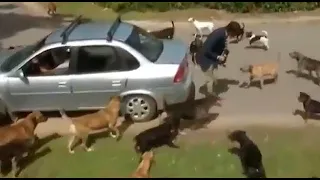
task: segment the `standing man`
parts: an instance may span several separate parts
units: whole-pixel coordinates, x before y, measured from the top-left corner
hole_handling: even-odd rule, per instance
[[[208,36],[204,43],[202,48],[196,55],[197,64],[200,66],[202,71],[206,77],[206,84],[208,92],[209,93],[213,95],[217,95],[213,91],[213,85],[217,86],[217,78],[215,74],[215,71],[218,67],[218,65],[224,63],[227,57],[228,56],[223,54],[224,50],[227,49],[228,42],[227,39],[229,37],[231,38],[235,36],[235,32],[236,32],[233,27],[229,23],[227,26],[218,28],[216,29],[210,34]]]

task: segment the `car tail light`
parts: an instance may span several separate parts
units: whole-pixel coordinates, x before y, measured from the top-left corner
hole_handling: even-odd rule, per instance
[[[181,83],[179,82],[183,81],[184,78],[188,71],[188,67],[187,54],[184,59],[179,66],[179,67],[174,77],[174,78],[173,82],[176,83]]]

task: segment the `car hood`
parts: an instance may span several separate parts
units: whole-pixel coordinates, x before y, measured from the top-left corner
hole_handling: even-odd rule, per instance
[[[180,40],[163,40],[163,51],[156,62],[154,63],[159,64],[180,64],[183,60],[186,55],[188,50],[187,45]]]
[[[20,48],[9,49],[11,50],[7,49],[1,49],[0,52],[0,65],[9,57],[21,49],[23,47],[18,47]]]

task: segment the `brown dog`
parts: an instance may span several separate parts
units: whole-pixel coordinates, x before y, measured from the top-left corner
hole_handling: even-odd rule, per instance
[[[133,178],[150,178],[149,172],[152,164],[154,160],[153,161],[154,156],[153,151],[148,151],[144,153],[143,154],[141,158],[142,159],[138,167],[134,173],[132,175]]]
[[[0,145],[4,145],[13,141],[16,140],[34,139],[35,135],[34,136],[34,131],[36,127],[39,123],[47,121],[47,117],[43,116],[43,114],[39,111],[34,111],[26,116],[24,119],[16,123],[2,127],[0,129]]]
[[[120,105],[121,104],[119,96],[113,96],[105,108],[97,112],[85,115],[79,117],[71,118],[68,117],[63,110],[60,110],[60,114],[61,114],[63,118],[71,120],[71,124],[69,128],[69,131],[72,135],[69,141],[68,145],[68,149],[71,154],[75,153],[72,149],[76,142],[82,139],[82,147],[87,151],[93,151],[93,148],[87,146],[87,140],[89,135],[91,131],[100,130],[107,128],[110,130],[115,132],[117,134],[113,135],[111,131],[110,134],[113,138],[117,138],[120,136],[120,132],[116,126],[118,117],[119,117]]]
[[[251,83],[254,79],[258,79],[260,82],[260,88],[263,89],[265,79],[274,79],[275,83],[277,82],[278,76],[279,63],[280,59],[280,54],[278,54],[278,62],[258,64],[253,64],[245,66],[240,68],[240,72],[241,71],[245,73],[249,73],[249,81],[247,84],[246,88],[250,87]]]
[[[56,13],[57,7],[55,3],[53,2],[49,2],[47,6],[47,14],[50,15],[55,15]]]

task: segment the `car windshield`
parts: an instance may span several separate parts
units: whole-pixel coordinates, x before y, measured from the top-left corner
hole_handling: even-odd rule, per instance
[[[1,66],[0,69],[0,71],[4,72],[8,72],[10,71],[21,63],[35,52],[42,48],[44,44],[47,37],[46,35],[46,37],[42,39],[36,43],[35,44],[26,46],[16,52],[7,58]]]
[[[152,62],[153,62],[157,61],[163,50],[163,42],[152,35],[143,29],[139,27],[135,26],[133,26],[133,28],[132,32],[126,41],[126,43],[139,52]]]

